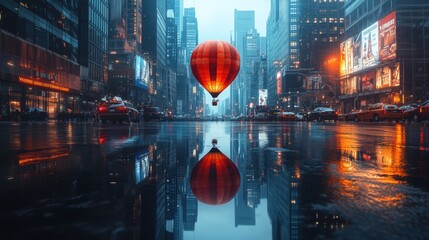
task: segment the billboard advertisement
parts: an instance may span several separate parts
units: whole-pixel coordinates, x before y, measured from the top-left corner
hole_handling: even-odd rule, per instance
[[[398,63],[393,66],[385,66],[376,70],[376,89],[399,86],[400,84],[400,67],[399,63]]]
[[[395,59],[396,57],[397,42],[396,41],[396,12],[393,12],[388,15],[379,21],[379,56],[380,60],[386,60]]]
[[[144,60],[141,56],[137,55],[136,54],[135,63],[135,86],[140,87],[138,88],[148,89],[149,83],[149,73],[150,67],[148,62]]]
[[[361,80],[361,86],[362,92],[371,91],[375,90],[374,89],[374,72],[369,72],[364,74],[363,73]]]
[[[353,52],[352,57],[353,63],[352,61],[353,67],[352,72],[356,72],[362,70],[362,66],[361,49],[361,33],[359,33],[359,34],[352,38],[352,50]]]
[[[268,96],[267,92],[268,93],[267,89],[259,89],[259,93],[258,98],[259,100],[258,105],[263,105],[263,106],[267,105],[267,94]]]
[[[340,75],[345,75],[353,72],[353,53],[352,38],[350,38],[340,44],[340,53],[341,51],[340,58]]]
[[[378,22],[373,24],[369,27],[362,31],[362,46],[361,50],[362,63],[362,67],[365,68],[369,67],[374,66],[379,63],[378,38]]]
[[[278,95],[282,94],[282,78],[281,73],[279,70],[276,75],[276,94]]]
[[[396,36],[396,12],[393,12],[370,26],[358,34],[340,43],[340,75],[342,76],[356,72],[377,65],[382,61],[391,60],[396,58],[397,43]]]

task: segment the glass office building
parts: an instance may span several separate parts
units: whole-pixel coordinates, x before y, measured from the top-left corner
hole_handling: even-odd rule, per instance
[[[80,77],[80,67],[78,63],[78,0],[50,1],[46,0],[34,1],[24,1],[2,0],[0,6],[0,104],[9,114],[13,111],[21,111],[28,107],[38,107],[47,111],[51,119],[60,112],[65,111],[74,112],[79,111],[80,91],[81,86]]]

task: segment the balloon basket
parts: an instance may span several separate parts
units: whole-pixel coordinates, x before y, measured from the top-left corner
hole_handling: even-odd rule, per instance
[[[217,102],[220,100],[214,99],[212,101],[212,106],[217,106]]]

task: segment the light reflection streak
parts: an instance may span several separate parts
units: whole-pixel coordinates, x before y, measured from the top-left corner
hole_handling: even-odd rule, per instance
[[[350,128],[350,126],[343,126],[339,125],[339,133],[337,136],[338,147],[341,152],[341,156],[338,168],[331,169],[332,172],[330,182],[335,189],[334,195],[339,199],[355,202],[358,206],[371,208],[375,207],[380,208],[390,208],[404,203],[405,199],[404,194],[398,193],[397,188],[405,182],[402,180],[407,174],[404,169],[404,157],[405,133],[404,126],[397,124],[394,131],[385,133],[382,137],[387,140],[381,144],[373,144],[363,141],[358,141],[359,137],[356,130]]]

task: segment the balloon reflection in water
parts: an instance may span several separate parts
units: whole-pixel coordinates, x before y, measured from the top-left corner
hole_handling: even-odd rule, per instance
[[[237,194],[240,184],[240,175],[238,170],[234,163],[215,146],[197,163],[197,164],[192,171],[191,178],[191,189],[196,198],[202,202],[212,205],[220,205],[228,202]]]

